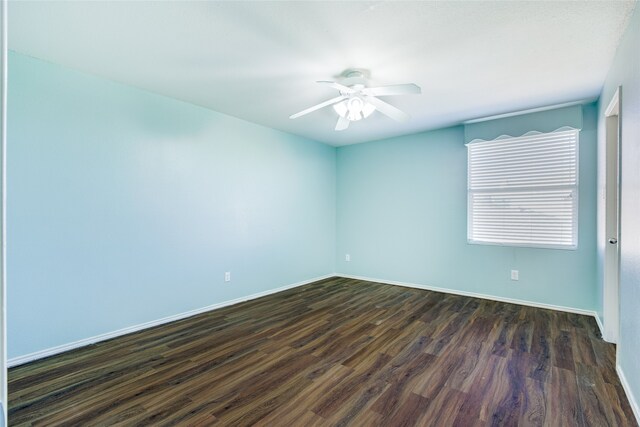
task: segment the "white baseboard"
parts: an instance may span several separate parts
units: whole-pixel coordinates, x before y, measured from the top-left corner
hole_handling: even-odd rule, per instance
[[[12,358],[6,362],[9,368],[78,348],[117,337],[160,325],[194,316],[203,313],[280,292],[336,276],[335,274],[329,274],[323,276],[287,285],[277,288],[226,301],[155,320],[131,326],[114,331],[83,339],[70,343],[42,350],[32,353]]]
[[[640,425],[640,407],[639,403],[636,399],[623,371],[620,365],[616,363],[616,370],[618,374],[621,383],[627,397],[636,419],[637,424]]]
[[[400,286],[420,289],[438,292],[478,298],[483,299],[528,306],[572,313],[598,317],[595,311],[535,302],[491,295],[452,289],[412,283],[388,280],[380,279],[336,273],[336,277],[341,277],[353,279],[380,283]]]
[[[604,331],[604,327],[600,318],[596,311],[595,318],[596,322],[599,328],[601,335],[603,338],[604,340],[605,335]]]

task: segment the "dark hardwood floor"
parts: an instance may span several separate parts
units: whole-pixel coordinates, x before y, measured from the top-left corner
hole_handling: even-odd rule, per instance
[[[615,372],[615,347],[602,341],[594,318],[535,308],[367,282],[335,278],[190,318],[11,369],[9,375],[10,425],[201,425],[322,426],[326,425],[389,426],[481,426],[488,425],[527,426],[636,426],[633,415]]]

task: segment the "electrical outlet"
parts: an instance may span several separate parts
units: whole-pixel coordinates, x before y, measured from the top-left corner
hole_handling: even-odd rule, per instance
[[[511,270],[511,280],[516,281],[520,280],[519,279],[519,271],[517,270]]]
[[[224,279],[225,282],[230,282],[231,280],[231,273],[229,272],[225,272]]]
[[[346,254],[345,256],[345,260],[346,262],[350,262],[350,254]]]

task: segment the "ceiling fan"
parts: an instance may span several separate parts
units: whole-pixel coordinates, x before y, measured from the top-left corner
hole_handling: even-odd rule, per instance
[[[415,94],[421,94],[421,88],[414,83],[374,87],[367,87],[367,72],[363,70],[348,70],[342,74],[344,78],[339,83],[331,81],[319,81],[316,82],[337,89],[341,95],[289,116],[291,120],[331,105],[339,116],[335,129],[337,131],[346,130],[352,121],[357,121],[370,116],[376,110],[398,121],[407,121],[411,116],[377,97],[384,96]]]

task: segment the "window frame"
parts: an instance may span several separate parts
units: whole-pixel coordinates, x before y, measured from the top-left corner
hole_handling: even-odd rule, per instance
[[[565,127],[549,132],[538,132],[532,131],[517,137],[508,136],[504,135],[492,140],[474,140],[466,144],[467,148],[467,243],[473,245],[513,247],[568,250],[577,250],[579,243],[579,199],[580,185],[579,181],[580,171],[580,130],[572,127]],[[468,146],[484,143],[507,142],[509,140],[520,140],[527,137],[538,137],[542,135],[553,134],[563,132],[575,132],[575,185],[553,186],[527,186],[515,188],[502,188],[498,187],[479,189],[471,189],[471,154]],[[496,241],[489,241],[478,239],[474,239],[472,234],[473,226],[472,198],[474,194],[483,193],[501,193],[533,192],[541,190],[552,191],[571,191],[572,197],[572,244],[550,243],[539,243]]]

